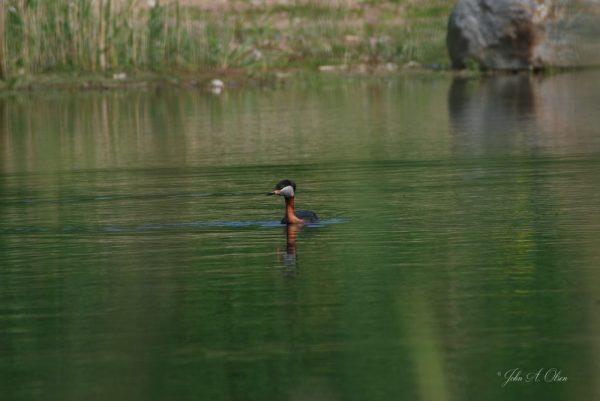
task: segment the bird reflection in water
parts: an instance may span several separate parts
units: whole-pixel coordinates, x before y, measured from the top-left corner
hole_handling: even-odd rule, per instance
[[[293,224],[286,226],[286,244],[285,253],[280,254],[285,268],[287,272],[296,272],[297,266],[297,254],[296,249],[297,235],[302,226]]]

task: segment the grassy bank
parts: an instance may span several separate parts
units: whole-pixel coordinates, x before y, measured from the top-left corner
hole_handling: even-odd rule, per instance
[[[409,62],[423,64],[448,64],[444,43],[446,19],[453,2],[449,0],[376,0],[300,1],[266,0],[262,1],[152,0],[5,0],[0,7],[0,77],[7,83],[47,74],[66,74],[112,76],[117,73],[178,75],[210,70],[265,70],[299,68],[316,68],[328,65],[401,66]]]

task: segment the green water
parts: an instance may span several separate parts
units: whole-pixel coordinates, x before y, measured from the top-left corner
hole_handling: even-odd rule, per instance
[[[318,78],[276,89],[229,90],[218,96],[198,90],[26,94],[0,97],[0,400],[505,400],[590,400],[600,397],[600,157],[600,75],[581,73],[541,77],[514,76],[467,80],[436,76],[341,80]],[[297,181],[297,207],[318,212],[322,225],[288,230],[277,223],[283,214],[283,200],[264,196],[283,177]],[[520,368],[523,380],[506,383],[505,373]],[[526,382],[526,375],[543,369],[539,382]]]

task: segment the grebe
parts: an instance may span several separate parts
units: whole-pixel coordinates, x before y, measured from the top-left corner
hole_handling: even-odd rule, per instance
[[[295,211],[294,204],[294,197],[296,189],[296,185],[293,181],[285,179],[280,181],[275,187],[273,191],[268,193],[267,195],[277,195],[285,197],[286,213],[284,217],[281,221],[282,224],[289,224],[319,223],[319,219],[315,213],[311,211]]]

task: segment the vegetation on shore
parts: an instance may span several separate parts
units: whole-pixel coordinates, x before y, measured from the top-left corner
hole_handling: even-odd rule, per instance
[[[7,0],[0,3],[0,78],[8,83],[46,74],[98,75],[112,77],[121,74],[183,74],[211,70],[266,70],[348,65],[373,66],[387,65],[393,68],[407,64],[448,64],[444,41],[446,20],[453,2],[449,0],[344,0],[332,1],[316,0],[276,1],[231,0],[227,2],[193,0]]]

